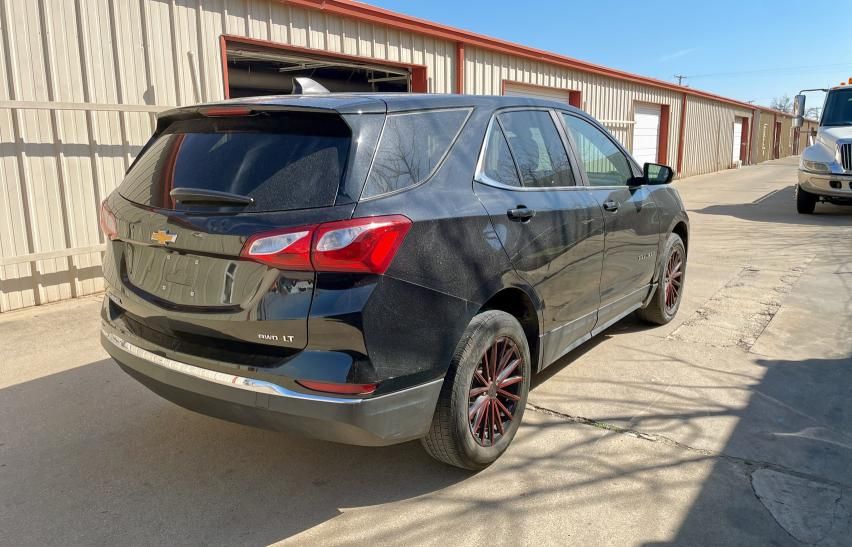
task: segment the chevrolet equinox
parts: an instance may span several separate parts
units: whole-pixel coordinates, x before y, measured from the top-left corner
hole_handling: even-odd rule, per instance
[[[155,133],[129,168],[124,181],[101,205],[100,224],[108,244],[104,267],[107,291],[102,310],[102,344],[123,370],[154,392],[186,408],[231,421],[357,445],[385,445],[418,439],[434,458],[462,468],[482,469],[504,452],[521,424],[532,375],[634,311],[650,323],[665,324],[676,314],[683,294],[689,222],[668,167],[650,163],[640,166],[597,120],[566,104],[522,97],[395,94],[325,94],[251,98],[177,109],[159,115]]]

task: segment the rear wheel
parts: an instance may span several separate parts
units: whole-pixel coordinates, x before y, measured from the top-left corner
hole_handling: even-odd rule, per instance
[[[421,441],[427,452],[439,461],[464,469],[479,470],[491,464],[507,449],[520,424],[528,395],[531,371],[529,347],[522,327],[514,317],[502,311],[490,310],[479,314],[471,321],[459,343],[448,370],[428,434]]]
[[[796,202],[797,212],[801,214],[810,214],[814,213],[817,200],[817,196],[806,191],[797,185],[796,190]]]
[[[638,315],[644,320],[651,323],[662,325],[671,321],[677,313],[682,297],[685,279],[686,261],[686,251],[682,240],[678,234],[671,233],[668,237],[661,265],[662,269],[658,277],[659,281],[654,294],[647,306],[638,311]]]

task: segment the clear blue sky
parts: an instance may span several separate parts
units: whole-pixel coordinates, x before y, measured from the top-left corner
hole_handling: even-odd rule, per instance
[[[738,99],[768,105],[772,98],[785,94],[793,96],[799,89],[834,85],[852,76],[852,0],[736,0],[664,0],[636,1],[596,0],[579,2],[551,0],[527,0],[512,2],[496,0],[366,0],[370,4],[444,24],[566,55],[575,58],[669,81],[678,73],[692,77],[685,80],[690,86]]]

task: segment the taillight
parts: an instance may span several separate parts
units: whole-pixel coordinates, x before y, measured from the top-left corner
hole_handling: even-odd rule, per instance
[[[247,116],[251,114],[251,109],[244,107],[213,107],[200,109],[201,114],[207,117],[224,117],[243,116]]]
[[[326,382],[306,380],[296,380],[297,383],[309,389],[322,392],[346,395],[366,395],[375,392],[378,384],[359,384],[337,383]]]
[[[101,204],[99,214],[99,222],[101,230],[107,238],[107,239],[112,240],[118,237],[118,230],[117,219],[104,200]]]
[[[257,234],[248,239],[243,248],[241,256],[281,269],[290,270],[312,270],[311,259],[311,243],[314,232],[316,226],[306,226],[278,232]]]
[[[358,272],[382,274],[387,270],[411,226],[411,220],[401,215],[361,218],[321,224],[317,226],[306,226],[279,231],[259,234],[250,237],[244,246],[241,256],[281,269],[292,270],[313,270],[323,272]]]
[[[387,270],[408,231],[412,222],[406,217],[399,215],[390,216],[365,218],[322,224],[317,228],[312,258],[314,268],[318,271],[362,272],[382,274]]]

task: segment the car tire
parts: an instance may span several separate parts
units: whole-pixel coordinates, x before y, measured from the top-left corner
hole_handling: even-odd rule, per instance
[[[529,346],[524,332],[518,321],[510,314],[495,310],[489,310],[476,315],[465,330],[451,361],[428,433],[421,441],[426,451],[435,459],[450,465],[469,470],[481,470],[495,461],[509,446],[521,422],[529,391],[531,370]],[[491,361],[497,364],[491,368]]]
[[[798,185],[796,187],[796,202],[797,212],[800,214],[812,214],[814,213],[817,200],[817,196],[804,190]]]
[[[681,302],[685,285],[686,261],[686,251],[684,243],[678,234],[670,233],[666,242],[663,258],[660,262],[660,270],[657,277],[659,281],[653,296],[646,306],[638,311],[639,317],[645,321],[653,324],[662,325],[669,323],[675,316]]]

